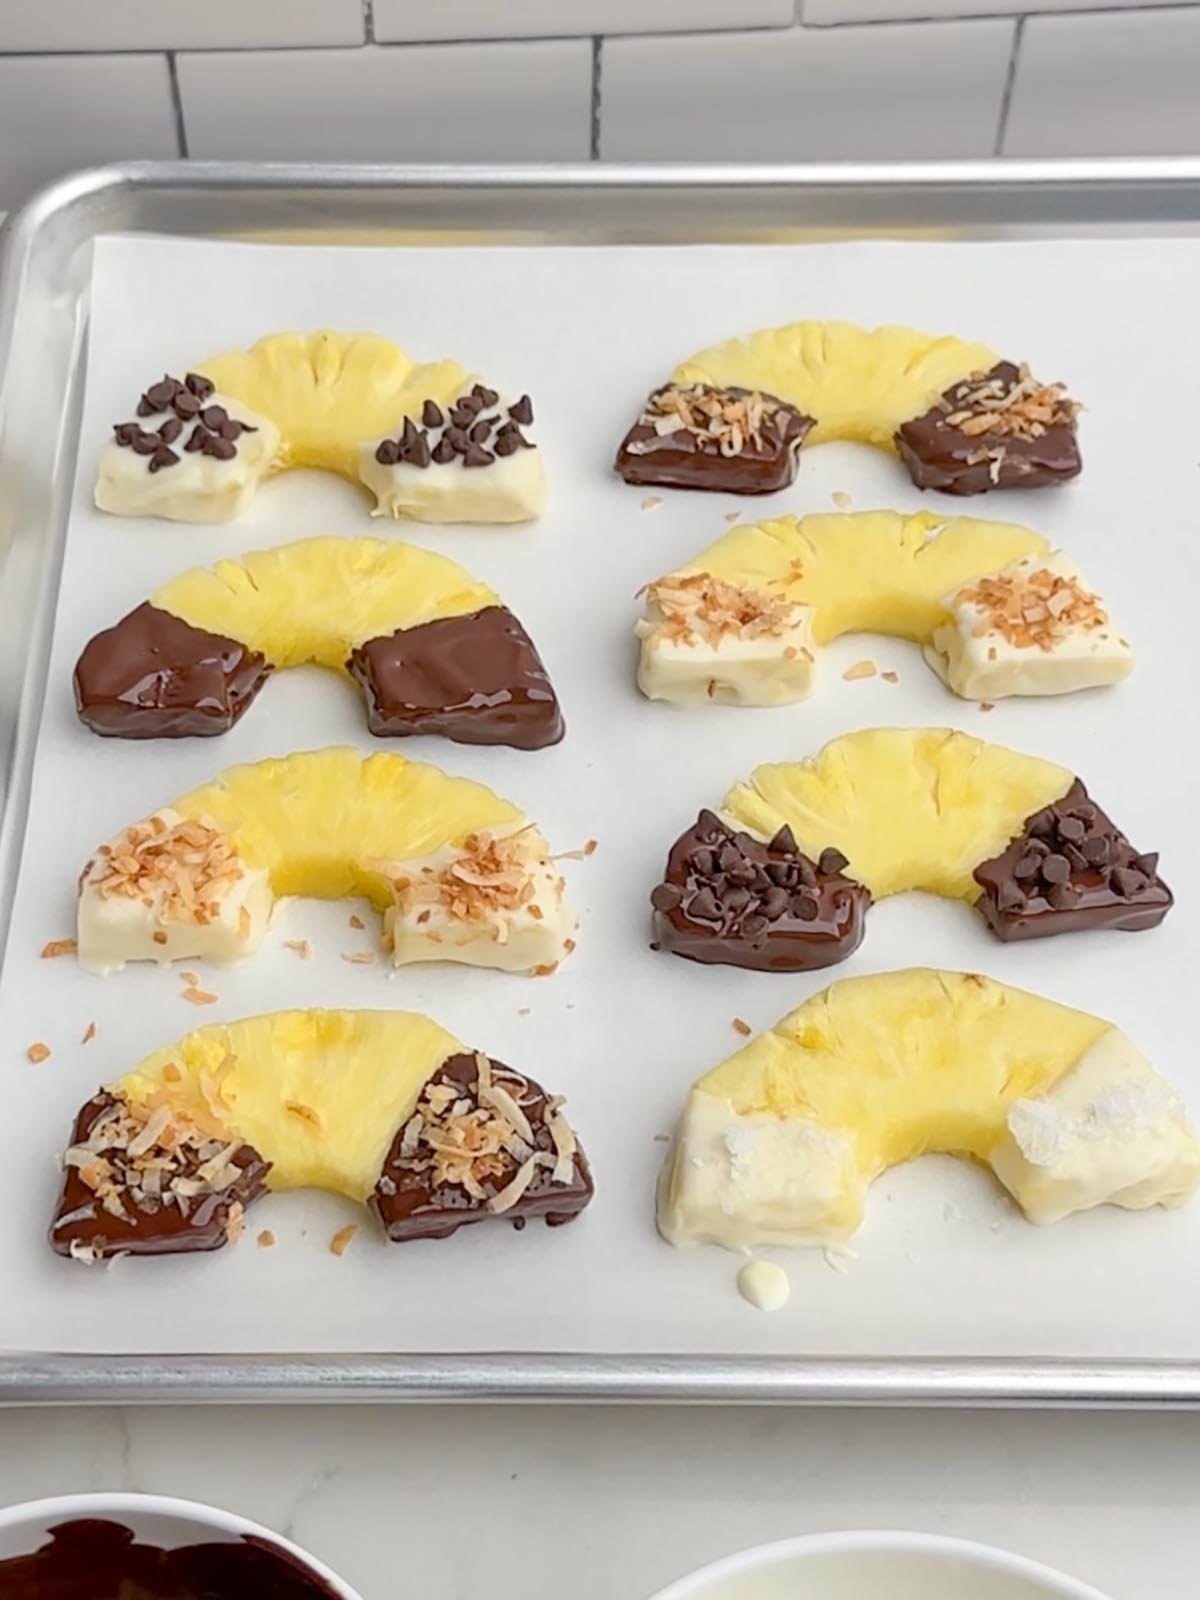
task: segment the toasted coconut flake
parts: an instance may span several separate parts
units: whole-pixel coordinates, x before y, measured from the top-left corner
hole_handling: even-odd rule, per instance
[[[401,1159],[410,1159],[415,1156],[419,1147],[424,1124],[423,1116],[417,1111],[404,1126],[399,1152]]]
[[[126,1152],[132,1159],[145,1154],[158,1143],[172,1120],[171,1110],[165,1105],[155,1109],[142,1129],[126,1146]]]
[[[275,1234],[270,1229],[263,1229],[258,1233],[256,1241],[257,1245],[260,1249],[265,1249],[272,1248],[277,1242]]]
[[[853,664],[844,671],[842,676],[845,681],[854,681],[872,678],[876,675],[877,669],[875,662],[869,659],[862,659]]]
[[[412,916],[417,927],[428,923],[436,908],[452,919],[486,929],[499,944],[509,942],[514,914],[536,901],[538,872],[547,864],[546,845],[531,823],[512,834],[498,835],[480,830],[467,836],[454,856],[441,867],[427,866],[415,875],[388,873],[400,916]]]
[[[641,508],[645,511],[652,510],[662,503],[663,497],[658,495],[649,495],[644,498],[641,504]]]
[[[839,490],[832,493],[832,497],[833,503],[840,508],[847,508],[853,504],[853,499],[852,495],[845,491]]]
[[[36,1041],[27,1048],[26,1054],[29,1061],[34,1064],[40,1064],[50,1058],[52,1053],[50,1049],[44,1042]]]
[[[70,1241],[69,1250],[70,1258],[87,1266],[95,1265],[99,1258],[96,1250],[92,1247],[85,1244],[83,1240],[76,1238]]]
[[[183,819],[169,828],[159,816],[127,827],[112,846],[99,849],[88,878],[104,898],[116,896],[147,901],[156,907],[159,921],[205,922],[212,919],[221,898],[245,873],[231,838],[207,824],[194,819]]]
[[[179,973],[179,978],[185,985],[198,986],[200,981],[199,975],[192,971],[184,970]]]
[[[81,1038],[81,1044],[85,1045],[93,1040],[97,1034],[97,1027],[95,1021],[90,1021],[87,1026]]]
[[[899,674],[894,670],[889,669],[883,671],[880,675],[884,681],[890,684],[896,684],[899,680]]]
[[[547,1119],[547,1126],[555,1147],[556,1157],[551,1175],[551,1182],[561,1185],[569,1184],[574,1180],[577,1143],[573,1130],[559,1111],[555,1110]]]
[[[284,1106],[285,1110],[318,1131],[322,1126],[322,1119],[316,1109],[302,1102],[290,1101],[285,1101]]]
[[[510,1123],[517,1134],[527,1143],[531,1145],[534,1141],[533,1129],[524,1113],[506,1089],[495,1083],[484,1085],[481,1081],[478,1091],[479,1101],[495,1110]]]
[[[348,1224],[336,1232],[330,1242],[330,1252],[339,1257],[343,1255],[350,1244],[359,1231],[358,1224]]]
[[[197,1005],[205,1005],[216,1003],[219,997],[216,993],[201,990],[192,984],[182,992],[182,998],[190,1003]]]
[[[74,953],[77,948],[77,941],[73,938],[64,938],[49,941],[44,945],[40,953],[42,959],[52,959]]]
[[[784,597],[772,596],[763,591],[731,584],[704,571],[669,574],[646,587],[649,617],[639,627],[639,632],[690,645],[702,641],[715,646],[726,636],[749,639],[781,636],[794,626],[796,607]]]
[[[368,951],[360,951],[358,952],[342,952],[341,959],[349,964],[366,965],[376,964],[377,958],[375,953]]]
[[[239,936],[244,942],[251,937],[252,929],[252,919],[248,908],[244,905],[239,907],[238,918],[238,926]]]
[[[362,930],[366,927],[364,921],[356,914],[351,914],[348,920],[350,927],[357,930]]]
[[[1050,427],[1072,427],[1082,405],[1068,397],[1063,383],[1043,385],[1033,377],[1027,365],[1021,364],[1015,381],[1006,385],[1002,378],[976,373],[966,383],[956,386],[952,403],[944,400],[939,403],[947,425],[957,429],[968,438],[1011,437],[1032,440],[1042,437]],[[981,460],[991,456],[995,462],[994,481],[998,479],[998,468],[1004,454],[987,451],[981,453]]]
[[[523,1196],[536,1176],[537,1163],[531,1159],[522,1164],[515,1175],[506,1186],[488,1199],[486,1208],[494,1214],[501,1214],[513,1208]]]
[[[750,1024],[740,1017],[735,1017],[732,1021],[732,1025],[735,1031],[744,1037],[748,1037],[752,1034],[753,1030]]]
[[[232,1244],[237,1243],[243,1235],[245,1225],[244,1216],[244,1208],[241,1202],[235,1200],[230,1204],[225,1230],[228,1241]]]
[[[974,638],[997,632],[1016,648],[1035,648],[1047,653],[1077,629],[1088,632],[1106,627],[1110,620],[1097,595],[1085,589],[1075,577],[1052,572],[1047,567],[984,578],[960,590],[955,597],[955,604],[971,606],[983,614],[972,630]]]
[[[680,432],[689,434],[711,452],[713,445],[723,457],[739,456],[750,446],[760,453],[764,448],[762,426],[785,408],[780,401],[759,391],[738,391],[705,384],[669,384],[650,395],[638,425],[652,430],[653,439],[632,439],[627,447],[629,454],[647,454],[654,440]]]
[[[284,941],[284,947],[296,954],[302,959],[307,959],[311,956],[312,948],[310,941],[306,939],[292,939]]]

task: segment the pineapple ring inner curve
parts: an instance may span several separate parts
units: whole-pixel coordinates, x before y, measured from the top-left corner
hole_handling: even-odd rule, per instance
[[[799,848],[814,859],[831,846],[848,858],[847,874],[869,890],[874,901],[914,889],[973,904],[981,892],[972,875],[976,867],[1000,854],[1022,831],[1028,817],[1063,798],[1076,780],[1066,768],[946,728],[877,728],[836,737],[805,761],[762,765],[727,793],[721,809],[733,825],[768,840],[788,826]]]
[[[513,523],[541,516],[546,498],[542,453],[526,432],[534,417],[530,397],[501,396],[452,359],[419,364],[395,343],[374,333],[276,332],[202,362],[182,380],[168,376],[144,390],[134,418],[118,425],[101,461],[94,499],[101,510],[198,522],[226,521],[243,511],[264,479],[291,468],[318,468],[359,483],[376,497],[375,513],[430,522]]]
[[[334,899],[363,896],[384,914],[384,938],[395,964],[443,959],[516,971],[550,970],[574,947],[575,917],[565,902],[563,880],[538,829],[519,809],[483,785],[385,751],[364,758],[355,749],[337,747],[232,767],[100,846],[80,881],[77,952],[83,966],[101,973],[117,970],[130,960],[171,961],[196,957],[228,963],[250,957],[261,946],[276,900],[287,895]]]
[[[567,1222],[587,1205],[593,1191],[588,1163],[556,1099],[525,1075],[469,1048],[427,1016],[399,1011],[303,1010],[268,1014],[202,1028],[153,1053],[82,1108],[64,1162],[66,1179],[50,1239],[57,1252],[89,1260],[120,1253],[156,1254],[217,1248],[240,1232],[243,1213],[266,1190],[322,1189],[371,1207],[391,1240],[445,1236],[463,1224],[497,1217]]]
[[[636,627],[642,642],[637,682],[648,698],[685,703],[786,704],[809,695],[818,680],[818,648],[847,633],[868,632],[908,639],[922,647],[927,661],[954,692],[971,699],[1066,692],[1122,679],[1133,667],[1132,651],[1073,565],[1039,534],[1015,524],[971,518],[869,511],[787,517],[733,527],[693,559],[647,587],[645,616]]]
[[[1044,1224],[1106,1202],[1130,1209],[1183,1204],[1200,1178],[1200,1147],[1176,1095],[1121,1030],[1098,1018],[980,976],[918,968],[843,980],[824,989],[696,1082],[690,1093],[659,1185],[659,1230],[671,1244],[715,1242],[737,1250],[763,1245],[832,1245],[849,1239],[862,1220],[868,1186],[885,1169],[926,1153],[947,1153],[987,1163],[1031,1220]]]

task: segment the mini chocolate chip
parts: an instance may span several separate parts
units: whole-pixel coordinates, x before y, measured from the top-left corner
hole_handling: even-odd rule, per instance
[[[432,451],[432,458],[435,463],[446,464],[454,460],[457,452],[444,434]]]
[[[143,395],[139,401],[136,410],[137,417],[145,418],[156,414],[161,408],[157,407],[149,400],[147,396]]]
[[[534,417],[532,402],[529,394],[523,394],[513,405],[508,408],[508,415],[515,422],[524,426],[532,424]]]
[[[125,422],[114,426],[114,434],[116,442],[121,446],[130,447],[133,441],[142,431],[139,424],[135,422]]]
[[[1067,882],[1071,875],[1071,866],[1069,860],[1062,854],[1049,854],[1041,863],[1041,875],[1046,882],[1052,884],[1061,884]]]
[[[728,889],[723,897],[726,908],[733,913],[744,911],[751,903],[753,898],[748,889],[740,886],[733,886]]]
[[[727,873],[740,863],[742,856],[736,845],[730,840],[722,845],[717,859],[720,870]]]
[[[452,407],[449,414],[452,423],[456,426],[463,429],[469,428],[473,423],[480,408],[477,402],[471,401],[470,397],[465,397]]]
[[[1111,845],[1109,840],[1102,835],[1094,835],[1084,839],[1080,849],[1082,855],[1089,864],[1095,866],[1102,866],[1107,865],[1111,857]]]
[[[422,469],[427,468],[431,461],[431,452],[426,433],[421,433],[408,452],[407,458],[411,464]]]
[[[800,855],[797,860],[796,865],[797,881],[810,888],[816,888],[818,881],[818,874],[816,865],[806,856]]]
[[[433,399],[427,399],[424,403],[421,416],[423,422],[427,428],[439,428],[443,426],[444,418],[442,410]]]
[[[486,419],[481,419],[470,428],[468,436],[472,442],[481,444],[487,440],[492,428],[492,423]]]
[[[1027,831],[1034,836],[1042,836],[1050,834],[1054,831],[1056,820],[1056,815],[1053,808],[1045,808],[1030,818],[1027,824]]]
[[[795,877],[795,869],[791,863],[782,861],[768,862],[766,869],[767,876],[774,884],[781,885],[786,884],[790,876]]]
[[[214,386],[212,382],[200,374],[192,372],[187,374],[184,381],[187,389],[202,402],[208,399],[214,393]]]
[[[1041,865],[1041,858],[1038,854],[1030,852],[1020,857],[1013,867],[1013,876],[1019,880],[1029,879],[1037,876]]]
[[[707,921],[719,921],[721,917],[721,907],[715,895],[710,888],[704,887],[694,894],[684,907],[686,914],[694,920]]]
[[[447,443],[455,454],[463,454],[469,446],[469,441],[466,433],[458,426],[450,426],[445,429],[442,440]]]
[[[781,887],[772,887],[761,901],[760,910],[764,916],[773,921],[784,915],[788,907],[789,897],[785,889]]]
[[[376,461],[385,466],[392,466],[396,464],[399,458],[399,446],[397,441],[385,439],[380,442],[375,453]]]
[[[494,442],[493,447],[496,454],[501,457],[507,457],[515,453],[520,447],[519,439],[511,435],[500,434]]]
[[[167,445],[172,443],[181,435],[183,428],[183,422],[176,417],[171,416],[158,428],[158,435]]]
[[[822,851],[817,863],[819,872],[823,875],[832,876],[842,872],[848,864],[848,858],[840,851],[835,848],[829,847]]]
[[[162,380],[151,386],[142,397],[143,401],[148,403],[157,411],[165,410],[172,402],[179,388],[178,382],[167,375]]]
[[[723,837],[727,830],[719,817],[712,811],[706,808],[700,811],[697,819],[696,830],[699,835],[707,840],[711,840],[715,837]]]
[[[257,426],[240,422],[236,424],[243,433],[256,433],[259,431]]]
[[[741,935],[748,939],[755,939],[759,938],[768,931],[769,925],[767,918],[761,914],[755,913],[745,917],[741,925],[740,930]]]
[[[1083,821],[1073,816],[1066,816],[1060,821],[1058,827],[1058,834],[1061,839],[1077,843],[1085,837],[1087,829]]]
[[[1096,820],[1097,812],[1095,805],[1089,801],[1079,803],[1075,808],[1074,815],[1086,823],[1090,823]]]
[[[493,463],[495,459],[494,455],[478,444],[471,443],[465,452],[463,458],[463,464],[465,468],[484,467]]]
[[[1109,887],[1121,897],[1128,898],[1136,894],[1145,887],[1145,879],[1141,873],[1128,867],[1120,866],[1113,869],[1109,878]]]
[[[213,436],[198,422],[193,428],[184,446],[185,451],[194,452],[203,450],[207,441]]]
[[[703,877],[710,877],[715,871],[715,859],[713,851],[707,848],[701,848],[694,851],[689,858],[689,865],[696,874]]]
[[[796,842],[790,826],[784,824],[769,843],[769,850],[783,854],[795,854],[797,847]]]
[[[219,405],[206,407],[201,413],[202,420],[209,429],[218,430],[222,424],[228,420],[228,414],[225,408]]]
[[[227,440],[236,441],[244,430],[243,424],[235,419],[229,418],[217,429],[221,437]]]
[[[1069,841],[1063,845],[1062,853],[1066,856],[1074,872],[1086,870],[1089,864],[1081,849],[1075,844]]]
[[[681,904],[683,897],[683,892],[678,886],[665,882],[656,886],[651,895],[651,903],[654,909],[665,912],[675,909]]]
[[[483,408],[491,408],[497,404],[499,397],[498,392],[486,386],[478,384],[472,390],[473,396],[479,399]]]
[[[1066,883],[1054,883],[1047,892],[1045,897],[1049,905],[1055,910],[1064,911],[1072,909],[1077,906],[1081,898],[1080,892]]]
[[[177,416],[185,420],[197,416],[201,411],[202,403],[196,396],[188,391],[184,391],[177,394],[173,402],[173,408]]]
[[[1024,906],[1027,900],[1026,894],[1016,882],[1006,879],[1001,879],[997,886],[996,893],[996,905],[998,910],[1002,912],[1011,911]]]
[[[406,416],[400,437],[401,447],[409,447],[415,442],[418,436],[418,430],[411,418]]]
[[[144,456],[151,456],[160,446],[161,442],[155,433],[141,431],[132,439],[131,444],[135,453]]]
[[[1159,859],[1159,852],[1147,852],[1149,853],[1136,854],[1132,857],[1134,865],[1152,879],[1156,876]]]
[[[215,459],[224,460],[232,459],[236,453],[236,449],[233,443],[215,434],[210,434],[204,446],[204,453]]]
[[[791,908],[794,915],[802,921],[811,921],[817,918],[819,911],[819,904],[818,900],[806,894],[800,894],[792,898]]]
[[[727,872],[728,880],[731,884],[745,887],[749,887],[755,881],[756,873],[753,863],[743,860]]]
[[[165,445],[160,445],[155,450],[149,461],[149,472],[154,473],[178,463],[179,459],[177,454]]]

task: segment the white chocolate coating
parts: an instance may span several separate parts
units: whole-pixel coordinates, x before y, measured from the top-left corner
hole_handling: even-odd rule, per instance
[[[789,623],[786,632],[745,636],[729,630],[714,641],[697,636],[677,637],[663,627],[664,613],[651,600],[635,630],[641,642],[637,682],[642,693],[648,698],[686,705],[717,703],[759,706],[785,705],[805,698],[814,691],[817,675],[809,606],[798,604],[788,607]]]

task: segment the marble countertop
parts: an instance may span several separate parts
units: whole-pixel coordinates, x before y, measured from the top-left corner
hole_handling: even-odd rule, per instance
[[[434,1600],[543,1600],[644,1600],[670,1578],[737,1548],[804,1531],[868,1526],[917,1528],[975,1538],[1017,1549],[1088,1580],[1119,1600],[1184,1600],[1193,1593],[1200,1543],[1195,1507],[1200,1474],[1200,1418],[1186,1414],[961,1412],[364,1406],[360,1408],[190,1409],[0,1411],[0,1498],[5,1502],[85,1489],[139,1489],[219,1502],[291,1536],[339,1570],[369,1600],[424,1594]],[[513,1533],[537,1532],[535,1564],[513,1560]]]

